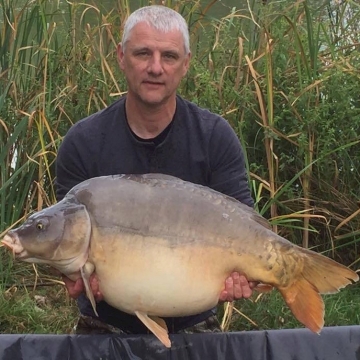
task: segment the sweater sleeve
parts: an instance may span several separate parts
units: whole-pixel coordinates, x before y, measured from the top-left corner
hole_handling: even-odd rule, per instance
[[[57,201],[60,201],[72,187],[89,178],[84,161],[84,155],[86,160],[89,156],[82,144],[83,142],[79,133],[79,127],[75,125],[69,131],[66,135],[59,149],[56,160],[56,178],[55,182],[56,188],[56,197]]]
[[[210,141],[210,146],[209,151],[210,157],[211,177],[209,186],[220,192],[235,198],[248,206],[253,207],[254,203],[251,194],[248,181],[248,175],[246,169],[245,158],[243,150],[238,138],[229,124],[222,118],[214,127]]]

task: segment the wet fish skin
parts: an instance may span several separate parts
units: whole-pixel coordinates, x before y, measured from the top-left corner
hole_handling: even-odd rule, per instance
[[[324,256],[297,246],[272,232],[266,220],[250,208],[232,198],[205,187],[160,174],[108,176],[90,179],[74,187],[62,201],[32,216],[20,228],[10,231],[3,241],[21,260],[33,262],[46,262],[74,279],[81,276],[88,278],[94,268],[100,282],[100,289],[108,303],[122,310],[136,315],[169,347],[169,342],[166,330],[158,317],[192,315],[206,310],[216,305],[226,277],[233,271],[238,271],[246,275],[248,279],[271,285],[279,290],[297,319],[313,331],[319,332],[323,326],[324,306],[320,294],[337,292],[341,288],[359,279],[358,275],[346,267]],[[47,222],[42,231],[36,228],[37,221]],[[88,288],[87,293],[95,308],[93,296]]]
[[[91,227],[89,216],[84,205],[80,204],[74,197],[69,197],[52,206],[31,215],[22,226],[7,233],[2,242],[6,246],[13,250],[14,256],[20,260],[32,263],[45,263],[51,265],[69,277],[75,280],[79,278],[79,271],[86,261],[88,257],[88,251],[90,239]]]

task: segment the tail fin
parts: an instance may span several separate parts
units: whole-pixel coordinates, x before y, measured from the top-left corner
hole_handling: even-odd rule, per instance
[[[306,249],[301,249],[305,256],[305,260],[303,272],[304,277],[311,283],[314,285],[320,294],[329,294],[338,292],[342,288],[359,280],[359,275],[347,267],[327,257]]]
[[[317,253],[305,249],[301,249],[304,255],[304,267],[300,276],[293,283],[286,287],[280,287],[279,289],[285,301],[297,319],[307,327],[314,332],[319,333],[324,324],[324,304],[320,294],[336,293],[342,288],[358,280],[359,276],[355,272],[331,259]]]

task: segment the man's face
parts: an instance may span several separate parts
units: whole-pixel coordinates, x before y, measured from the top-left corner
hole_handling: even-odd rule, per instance
[[[183,38],[180,31],[176,30],[167,33],[161,32],[151,27],[142,21],[133,28],[125,45],[125,51],[120,43],[118,47],[118,58],[120,67],[124,72],[128,85],[128,96],[133,96],[147,105],[154,106],[164,104],[171,98],[175,97],[177,88],[181,80],[185,75],[189,67],[190,55],[185,53]]]

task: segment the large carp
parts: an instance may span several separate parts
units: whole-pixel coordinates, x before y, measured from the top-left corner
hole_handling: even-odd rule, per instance
[[[266,220],[252,209],[229,197],[203,186],[197,185],[169,176],[157,174],[107,176],[89,179],[72,188],[62,201],[30,216],[22,226],[7,233],[2,242],[11,249],[16,258],[29,262],[49,264],[73,280],[82,276],[95,311],[96,305],[89,287],[89,277],[94,270],[99,280],[99,288],[107,302],[118,309],[137,316],[167,347],[171,347],[165,323],[161,318],[193,315],[212,308],[217,304],[226,279],[234,270],[244,274],[248,279],[273,286],[279,290],[296,318],[311,330],[318,333],[324,325],[324,305],[320,294],[334,293],[345,286],[358,280],[358,275],[348,268],[326,257],[295,245],[270,230]]]

